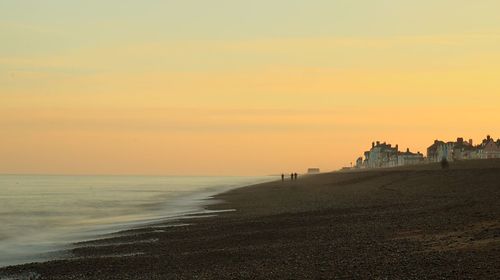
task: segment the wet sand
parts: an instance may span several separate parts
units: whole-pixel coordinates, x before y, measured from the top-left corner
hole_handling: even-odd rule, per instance
[[[483,160],[452,164],[449,170],[441,170],[437,164],[395,169],[328,173],[300,178],[296,181],[274,182],[241,188],[219,195],[214,199],[220,202],[209,207],[213,210],[236,209],[215,216],[179,221],[190,226],[171,226],[167,224],[127,231],[116,236],[81,244],[72,251],[72,259],[16,266],[0,269],[0,274],[35,279],[443,279],[500,279],[500,160]]]

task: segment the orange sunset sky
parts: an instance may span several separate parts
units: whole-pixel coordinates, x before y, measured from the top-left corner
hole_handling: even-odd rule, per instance
[[[424,153],[434,139],[452,140],[459,136],[479,142],[487,134],[500,138],[500,16],[500,1],[441,0],[437,1],[369,0],[185,1],[120,1],[6,0],[0,3],[0,173],[220,175],[262,175],[305,170],[310,167],[332,170],[348,165],[377,139]]]

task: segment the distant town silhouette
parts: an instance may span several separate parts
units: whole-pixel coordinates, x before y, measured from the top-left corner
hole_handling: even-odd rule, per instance
[[[464,138],[459,138],[455,141],[446,142],[437,140],[427,148],[427,157],[419,152],[414,153],[408,148],[403,152],[399,151],[399,145],[393,146],[385,142],[376,141],[372,143],[371,149],[365,152],[363,157],[357,158],[354,168],[382,168],[413,165],[428,163],[445,162],[450,162],[464,160],[483,159],[500,158],[500,139],[494,140],[489,134],[480,144],[474,145],[473,140],[464,141]]]

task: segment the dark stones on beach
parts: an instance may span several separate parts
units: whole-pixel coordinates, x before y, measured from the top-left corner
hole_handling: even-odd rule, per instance
[[[0,275],[19,275],[23,273],[34,273],[41,279],[500,279],[500,187],[500,161],[486,161],[477,167],[453,165],[444,173],[439,165],[418,168],[323,174],[301,178],[295,184],[271,183],[242,188],[217,196],[222,203],[212,206],[213,209],[237,209],[214,217],[195,219],[187,226],[162,228],[162,233],[155,227],[132,230],[118,236],[85,244],[72,251],[76,258],[39,264],[31,264],[0,269]]]

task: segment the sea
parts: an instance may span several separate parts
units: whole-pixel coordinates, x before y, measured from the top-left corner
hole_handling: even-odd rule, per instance
[[[274,176],[256,177],[217,177],[147,176],[70,176],[48,175],[0,175],[0,267],[25,263],[51,260],[63,257],[63,252],[77,242],[95,239],[111,233],[155,223],[180,219],[192,214],[214,214],[205,209],[206,205],[213,203],[212,196],[238,187],[275,180]]]

